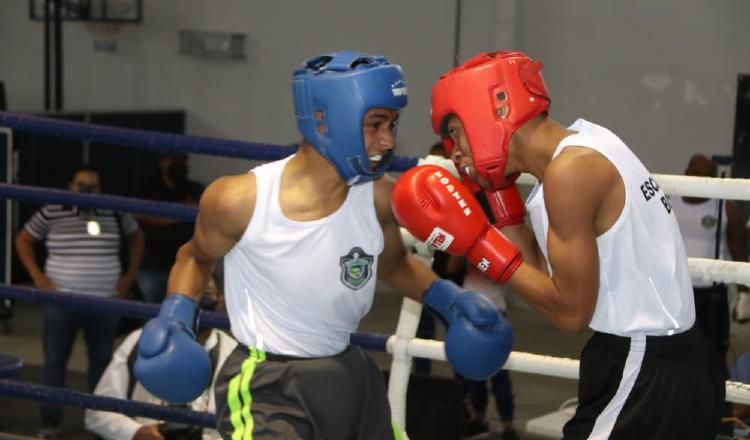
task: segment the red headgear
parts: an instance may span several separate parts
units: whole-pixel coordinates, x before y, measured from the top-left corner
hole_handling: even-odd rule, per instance
[[[502,188],[515,181],[516,176],[506,179],[505,172],[508,156],[508,147],[512,134],[521,126],[538,114],[548,111],[550,104],[549,94],[540,72],[543,66],[541,62],[532,60],[524,53],[512,51],[500,51],[489,54],[480,53],[440,77],[432,91],[432,125],[434,132],[442,137],[446,150],[450,154],[454,146],[453,141],[444,134],[443,125],[449,115],[455,114],[462,122],[472,153],[474,165],[478,173],[489,182],[492,188]]]

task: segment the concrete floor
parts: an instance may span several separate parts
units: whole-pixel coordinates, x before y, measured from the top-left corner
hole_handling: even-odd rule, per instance
[[[508,317],[514,328],[515,345],[514,350],[518,351],[564,357],[577,358],[589,334],[572,335],[561,332],[550,325],[518,299],[510,297]],[[514,388],[516,409],[516,425],[522,433],[528,420],[556,411],[562,402],[576,395],[577,381],[513,372],[511,376]],[[14,310],[15,315],[10,323],[13,331],[5,335],[0,327],[0,352],[20,357],[25,363],[24,380],[39,381],[42,357],[41,336],[41,308],[36,305],[17,303]],[[32,436],[36,433],[39,421],[36,402],[1,397],[0,402],[0,432]],[[402,299],[385,288],[380,288],[371,311],[362,323],[361,330],[382,333],[394,333]],[[80,339],[75,346],[69,369],[70,373],[68,387],[85,391],[84,374],[86,366],[84,345]],[[66,410],[63,439],[93,439],[92,435],[86,433],[82,426],[82,410],[70,408]],[[750,350],[750,325],[733,325],[729,362],[733,362],[738,355]],[[433,362],[433,375],[446,378],[453,378],[452,369],[445,362]],[[387,369],[390,364],[390,356],[383,353],[371,353],[381,367]],[[500,425],[491,402],[488,415],[493,428],[499,431]],[[523,438],[529,439],[540,438],[525,432]]]

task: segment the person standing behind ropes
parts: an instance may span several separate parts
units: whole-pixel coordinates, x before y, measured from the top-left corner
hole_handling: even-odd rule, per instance
[[[20,260],[38,288],[66,291],[102,296],[123,298],[131,287],[143,253],[144,239],[138,225],[130,214],[107,210],[58,205],[46,205],[34,214],[17,236],[16,247]],[[112,356],[114,340],[120,320],[110,315],[76,309],[44,306],[44,353],[43,381],[46,385],[64,387],[67,366],[78,330],[83,330],[88,354],[87,384],[89,392],[93,390]],[[99,175],[93,167],[82,166],[73,173],[69,188],[73,192],[99,193],[101,189]],[[42,427],[38,435],[43,438],[59,438],[62,419],[62,406],[46,403],[41,405]],[[44,242],[49,252],[43,270],[37,265],[34,247],[38,242]],[[124,241],[128,248],[128,266],[122,271],[120,259],[120,248]]]
[[[670,201],[678,221],[688,257],[740,261],[746,262],[748,254],[744,233],[744,226],[739,208],[734,201],[726,200],[722,203],[717,199],[709,199],[693,197],[672,197]],[[703,333],[707,337],[716,353],[716,363],[728,378],[727,353],[729,349],[730,326],[727,287],[724,283],[706,282],[700,279],[692,279],[696,313],[696,321]],[[699,177],[717,177],[717,167],[706,155],[697,154],[692,156],[685,171],[685,175]],[[748,290],[746,286],[738,286],[739,295],[746,295]],[[717,240],[719,238],[718,255],[716,255]],[[719,216],[719,208],[722,204],[723,212]],[[717,224],[721,217],[721,225]]]
[[[169,272],[178,248],[190,239],[194,224],[176,219],[140,214],[136,214],[136,218],[144,230],[146,245],[143,263],[136,276],[138,286],[146,302],[160,304],[164,298]],[[188,154],[167,152],[161,154],[159,161],[159,175],[148,183],[142,194],[144,199],[197,205],[204,188],[202,184],[188,179]]]

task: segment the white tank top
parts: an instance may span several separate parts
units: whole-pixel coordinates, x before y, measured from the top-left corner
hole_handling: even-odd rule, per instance
[[[719,200],[711,199],[695,204],[686,203],[681,196],[669,198],[677,218],[684,242],[687,256],[691,257],[715,259],[716,234],[719,206]],[[719,259],[730,260],[726,243],[727,214],[725,209],[722,215],[722,225],[720,235]],[[707,287],[713,285],[700,277],[692,280],[693,287]]]
[[[591,148],[601,153],[616,167],[624,183],[626,197],[622,213],[611,228],[596,239],[599,256],[599,288],[595,310],[589,326],[596,331],[623,336],[650,335],[668,335],[680,333],[691,328],[695,320],[694,302],[685,249],[676,219],[664,193],[641,162],[617,136],[604,127],[579,119],[568,129],[579,132],[562,140],[553,155],[553,159],[566,147],[571,145]],[[549,223],[544,201],[542,184],[537,183],[526,203],[535,236],[545,256],[549,260],[546,241]]]
[[[340,353],[348,346],[350,333],[354,332],[372,304],[376,281],[377,259],[383,248],[383,233],[376,216],[372,182],[351,186],[345,201],[333,214],[321,219],[304,222],[290,220],[282,213],[279,202],[281,174],[289,158],[253,168],[257,184],[257,197],[253,215],[241,239],[224,258],[225,296],[232,332],[240,343],[272,353],[303,357],[322,357]]]

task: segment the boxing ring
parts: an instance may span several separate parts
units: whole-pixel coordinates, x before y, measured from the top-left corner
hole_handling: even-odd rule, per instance
[[[268,161],[284,158],[296,150],[292,147],[127,129],[0,112],[0,138],[5,137],[7,152],[7,175],[12,177],[12,161],[11,156],[13,131],[17,131],[127,147]],[[394,420],[402,429],[406,429],[406,394],[412,362],[415,357],[446,361],[442,341],[415,338],[422,306],[413,300],[404,299],[394,334],[358,333],[351,335],[351,342],[369,350],[386,352],[392,355],[388,393]],[[214,425],[214,414],[94,395],[66,389],[50,387],[10,378],[0,378],[0,395],[56,403],[210,427]],[[12,235],[10,220],[11,200],[43,204],[54,203],[101,208],[193,221],[198,209],[193,206],[115,196],[89,194],[4,183],[0,183],[0,198],[6,200],[6,225],[5,238],[9,244]],[[65,307],[85,308],[99,312],[137,318],[151,318],[159,312],[159,305],[119,299],[96,297],[83,294],[55,292],[12,285],[7,279],[0,286],[0,298]],[[653,178],[660,184],[666,194],[750,201],[750,179],[728,179],[662,175],[654,174]],[[578,379],[579,360],[513,351],[504,367],[506,370],[570,379]],[[691,276],[705,280],[750,285],[750,263],[729,262],[707,259],[689,258]],[[726,400],[750,405],[750,386],[739,382],[726,381]],[[201,312],[200,326],[229,329],[227,315],[213,312]],[[403,171],[417,165],[419,158],[396,157],[390,171]],[[525,184],[534,183],[532,176],[523,175],[518,183]],[[7,270],[10,261],[9,251],[5,260]]]

